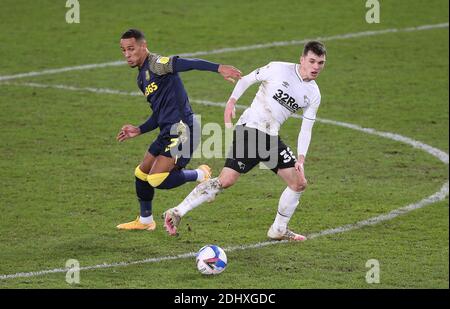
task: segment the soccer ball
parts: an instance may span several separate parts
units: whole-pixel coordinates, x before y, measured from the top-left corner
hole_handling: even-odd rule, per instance
[[[224,271],[227,265],[227,257],[224,251],[219,247],[215,245],[206,245],[200,249],[196,255],[196,259],[197,269],[203,274],[210,275],[214,275],[219,274]]]

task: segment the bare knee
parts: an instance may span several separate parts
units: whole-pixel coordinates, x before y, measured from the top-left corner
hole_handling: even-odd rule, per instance
[[[293,182],[288,184],[288,187],[292,190],[296,192],[302,192],[306,190],[307,184],[307,180],[305,179],[297,179],[297,180]]]

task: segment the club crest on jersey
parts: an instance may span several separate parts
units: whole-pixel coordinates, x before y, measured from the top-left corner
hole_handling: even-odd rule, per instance
[[[168,57],[159,57],[156,62],[162,64],[167,64],[169,62],[170,58]]]

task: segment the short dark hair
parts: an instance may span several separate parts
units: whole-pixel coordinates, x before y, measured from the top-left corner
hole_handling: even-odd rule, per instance
[[[137,40],[135,41],[145,40],[145,37],[143,32],[137,29],[135,29],[131,28],[123,33],[121,37],[121,39],[127,39],[134,38]]]
[[[310,41],[305,44],[302,55],[305,56],[307,55],[309,51],[311,51],[318,56],[326,55],[326,49],[323,43],[322,43],[318,41]]]

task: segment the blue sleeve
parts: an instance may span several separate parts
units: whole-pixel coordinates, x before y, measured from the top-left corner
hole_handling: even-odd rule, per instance
[[[198,70],[207,71],[218,72],[219,64],[207,61],[200,59],[193,59],[174,57],[173,60],[173,69],[174,73],[177,72],[182,72],[192,70]]]
[[[155,129],[159,126],[154,116],[154,114],[152,114],[148,119],[148,120],[139,126],[141,133],[142,134],[146,133]]]

